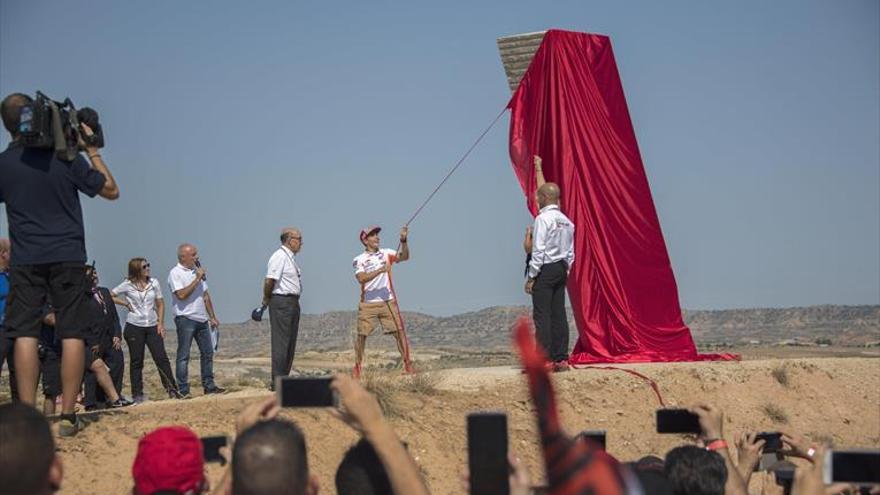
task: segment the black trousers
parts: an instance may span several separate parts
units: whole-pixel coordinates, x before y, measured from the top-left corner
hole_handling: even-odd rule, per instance
[[[537,341],[543,348],[551,361],[568,360],[569,329],[565,307],[565,293],[567,278],[567,265],[563,260],[555,263],[543,265],[532,288],[533,318],[535,324]]]
[[[122,397],[122,391],[124,371],[124,354],[122,350],[117,350],[111,346],[101,357],[109,368],[109,373],[116,391]],[[87,370],[84,377],[84,405],[88,407],[100,403],[106,402],[108,399],[103,389],[97,383],[96,375],[91,370]]]
[[[148,327],[141,327],[126,322],[123,333],[124,338],[129,348],[130,366],[130,376],[131,388],[133,397],[143,396],[143,373],[145,353],[145,345],[148,349],[158,369],[162,385],[165,390],[177,390],[174,377],[164,345],[164,339],[160,337],[156,326]]]
[[[300,316],[299,296],[285,296],[273,295],[270,301],[269,307],[271,334],[271,361],[272,385],[277,376],[288,376],[292,368],[297,339]]]
[[[13,351],[14,347],[14,339],[6,337],[4,328],[0,326],[0,375],[2,375],[2,367],[5,360],[9,374],[9,384],[11,400],[16,401],[18,400],[18,396],[15,370],[14,363],[14,355]]]

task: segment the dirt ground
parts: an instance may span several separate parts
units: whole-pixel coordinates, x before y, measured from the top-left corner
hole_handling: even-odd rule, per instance
[[[741,430],[770,431],[786,428],[841,447],[880,446],[880,359],[851,357],[812,357],[717,363],[688,363],[623,365],[655,380],[667,406],[682,406],[705,400],[720,405],[725,412],[725,435],[730,439]],[[541,481],[543,469],[537,447],[535,422],[522,375],[512,366],[435,369],[423,360],[425,370],[416,381],[393,372],[375,372],[370,383],[388,412],[390,420],[420,465],[433,494],[463,494],[460,478],[466,464],[465,414],[479,410],[505,410],[509,417],[510,449],[526,461],[536,483]],[[270,393],[258,386],[259,377],[241,377],[233,381],[235,391],[223,396],[199,397],[186,401],[154,401],[128,409],[95,415],[97,419],[75,438],[59,440],[66,474],[61,494],[122,494],[130,489],[131,466],[139,436],[161,425],[184,424],[200,435],[232,434],[234,417],[247,404]],[[553,375],[562,417],[567,430],[607,429],[608,451],[625,462],[649,454],[661,455],[687,440],[680,436],[655,434],[653,415],[660,402],[644,380],[617,370],[586,369]],[[307,434],[310,468],[318,475],[323,493],[334,493],[333,474],[346,449],[358,439],[356,433],[321,409],[286,410],[283,414],[297,422]],[[330,368],[341,367],[340,356],[315,354],[299,362],[305,372],[312,362]],[[234,369],[226,365],[227,381],[247,367],[262,367],[263,360],[237,360]],[[222,468],[211,464],[207,470],[212,482],[218,481]],[[752,490],[760,493],[760,476],[753,481]]]

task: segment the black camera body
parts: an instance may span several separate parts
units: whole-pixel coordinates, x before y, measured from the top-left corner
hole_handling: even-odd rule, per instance
[[[77,110],[71,100],[67,98],[62,102],[55,101],[38,91],[34,100],[22,107],[18,129],[21,143],[24,147],[35,148],[49,148],[55,150],[58,158],[68,162],[72,161],[80,150],[79,141],[82,140],[86,146],[100,148],[104,147],[104,138],[97,111],[87,107]],[[93,131],[93,135],[87,136],[80,130],[80,123],[84,123]]]

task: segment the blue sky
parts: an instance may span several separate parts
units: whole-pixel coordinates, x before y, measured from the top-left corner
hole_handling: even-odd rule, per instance
[[[877,1],[609,2],[193,2],[87,2],[78,11],[71,2],[4,0],[0,6],[0,93],[41,91],[99,109],[106,131],[105,158],[121,185],[120,201],[84,200],[89,253],[108,284],[121,280],[129,257],[146,255],[163,283],[179,242],[190,241],[199,246],[221,321],[242,321],[258,300],[266,263],[282,226],[295,224],[303,230],[304,311],[354,309],[358,295],[350,261],[361,249],[356,233],[363,224],[378,223],[386,227],[388,244],[395,244],[396,231],[510,97],[495,43],[495,37],[555,27],[610,35],[684,307],[698,309],[834,304],[880,303],[880,6]],[[506,116],[411,226],[412,260],[395,271],[403,308],[444,315],[499,304],[528,304],[522,289],[522,234],[530,219],[507,157]],[[3,214],[0,235],[9,227]]]

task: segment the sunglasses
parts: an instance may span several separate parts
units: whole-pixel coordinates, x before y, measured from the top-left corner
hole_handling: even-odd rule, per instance
[[[147,269],[151,267],[150,263],[145,263],[147,264],[142,265],[141,269]]]

